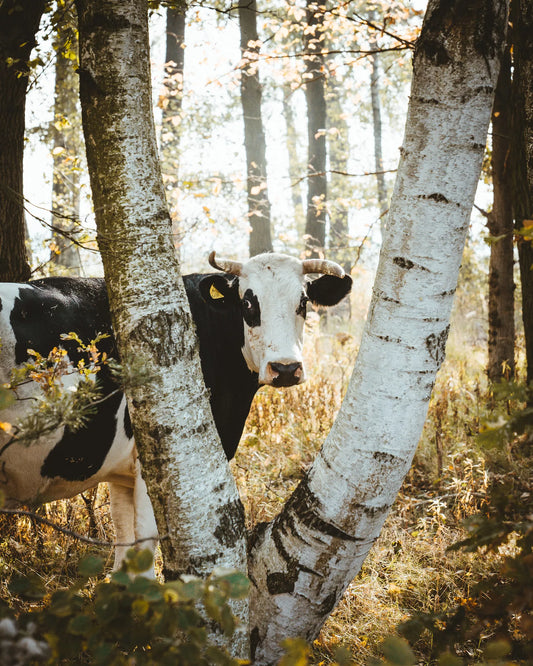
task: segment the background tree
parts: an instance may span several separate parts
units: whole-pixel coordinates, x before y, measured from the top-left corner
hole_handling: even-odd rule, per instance
[[[513,157],[512,162],[515,166],[513,198],[516,228],[519,233],[518,247],[522,290],[522,314],[524,326],[528,384],[533,381],[533,270],[533,233],[531,232],[533,216],[533,5],[526,0],[513,0],[512,7],[514,67],[512,104],[513,112]]]
[[[304,59],[306,70],[304,75],[307,110],[308,161],[307,170],[308,177],[307,188],[307,209],[305,235],[306,253],[313,258],[323,255],[325,249],[327,209],[326,136],[326,111],[325,82],[326,70],[324,57],[322,53],[325,38],[324,25],[324,6],[320,5],[314,0],[307,0],[306,9],[306,20],[303,37],[305,54]]]
[[[0,203],[0,281],[22,281],[30,279],[30,271],[25,244],[25,230],[23,192],[23,161],[26,95],[30,70],[30,54],[35,44],[35,37],[45,5],[45,0],[4,0],[0,5]]]
[[[511,188],[511,158],[510,154],[511,134],[511,56],[508,48],[504,56],[497,85],[492,117],[492,158],[493,206],[487,220],[491,243],[489,270],[488,323],[488,360],[487,373],[490,381],[499,381],[504,375],[508,378],[513,376],[515,367],[514,356],[515,332],[514,317],[514,279],[513,275],[514,259],[513,207]]]
[[[242,63],[241,70],[241,99],[244,129],[244,142],[246,155],[247,177],[248,216],[250,227],[249,250],[250,256],[272,250],[270,201],[268,196],[266,152],[266,144],[262,118],[262,87],[259,79],[258,60],[260,45],[257,29],[257,8],[255,0],[245,0],[238,8],[241,42]]]
[[[80,91],[84,131],[100,247],[110,299],[111,314],[122,364],[135,378],[135,368],[144,365],[143,381],[132,381],[126,390],[135,439],[162,541],[165,579],[174,579],[185,573],[206,576],[215,566],[226,566],[246,571],[243,509],[212,419],[207,393],[203,381],[194,329],[172,239],[172,231],[165,198],[157,152],[151,100],[147,4],[145,0],[78,0],[80,55]],[[245,656],[249,638],[244,630],[235,638],[234,653]],[[216,536],[222,523],[225,536],[223,545]],[[247,608],[240,609],[245,628]]]
[[[167,198],[174,230],[175,240],[175,245],[178,249],[181,242],[178,203],[178,176],[180,156],[180,139],[182,120],[183,82],[185,58],[186,3],[181,0],[174,6],[168,6],[166,12],[166,38],[164,94],[160,103],[162,107],[162,121],[160,143],[161,166]]]
[[[65,18],[58,30],[54,46],[55,54],[54,115],[52,126],[53,148],[52,216],[54,229],[52,238],[51,259],[52,266],[60,273],[66,271],[70,275],[80,275],[82,266],[79,248],[75,241],[79,227],[80,205],[80,156],[84,150],[81,132],[81,116],[77,104],[79,97],[79,80],[76,72],[77,60],[77,41],[75,17],[71,15],[68,22]]]

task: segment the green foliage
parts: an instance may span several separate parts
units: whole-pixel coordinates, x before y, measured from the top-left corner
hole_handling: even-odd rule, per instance
[[[244,597],[248,591],[248,582],[244,575],[234,572],[215,572],[205,581],[190,577],[185,580],[162,583],[136,575],[151,566],[151,552],[130,549],[122,570],[111,574],[110,579],[97,584],[92,595],[88,595],[86,587],[89,578],[103,574],[103,561],[97,557],[88,557],[81,561],[79,568],[80,580],[68,589],[60,589],[52,594],[47,605],[38,612],[29,613],[17,619],[22,633],[30,625],[38,627],[39,638],[45,639],[50,647],[50,663],[73,662],[82,659],[94,664],[128,664],[149,665],[180,664],[184,666],[206,666],[210,665],[235,666],[242,662],[232,658],[224,648],[210,642],[205,622],[215,623],[221,636],[231,637],[235,630],[237,621],[231,612],[230,601]],[[46,592],[37,577],[21,577],[11,582],[11,593],[27,599],[41,599]],[[6,607],[0,609],[0,615],[7,618],[12,612]]]

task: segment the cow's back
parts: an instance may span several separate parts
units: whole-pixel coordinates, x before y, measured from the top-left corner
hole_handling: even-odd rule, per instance
[[[126,475],[130,472],[128,460],[133,446],[130,432],[126,432],[127,421],[122,393],[118,393],[108,369],[104,367],[98,374],[98,380],[103,396],[114,393],[100,405],[97,413],[83,429],[73,432],[63,427],[42,435],[35,441],[28,443],[10,442],[9,435],[0,433],[0,485],[8,501],[30,503],[74,495],[102,480],[101,476],[113,471]],[[101,334],[108,335],[98,343],[98,349],[116,357],[115,343],[112,335],[105,282],[97,278],[56,278],[39,280],[26,284],[0,284],[0,369],[2,382],[8,381],[12,368],[28,360],[28,349],[34,350],[46,358],[54,347],[60,345],[67,350],[69,360],[75,365],[85,354],[74,340],[61,341],[61,334],[73,332],[86,344]],[[2,411],[2,420],[15,424],[30,410],[38,390],[33,381],[17,388],[18,401],[10,409]],[[66,386],[78,384],[79,376],[74,370],[62,379]]]

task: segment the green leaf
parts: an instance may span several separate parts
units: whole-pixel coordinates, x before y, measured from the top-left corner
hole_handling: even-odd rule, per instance
[[[46,589],[41,579],[36,574],[32,574],[24,577],[20,576],[14,576],[11,580],[8,587],[10,593],[15,596],[19,596],[31,600],[36,600],[43,599],[46,595]]]
[[[78,568],[80,575],[86,578],[97,576],[101,575],[104,570],[104,561],[101,557],[93,556],[89,555],[81,559],[79,563]]]
[[[417,662],[414,654],[406,641],[402,639],[394,637],[390,637],[385,640],[382,649],[384,654],[389,663],[395,666],[411,666]]]
[[[86,615],[78,615],[70,620],[68,627],[68,631],[73,634],[78,635],[86,636],[90,630],[92,626],[92,621],[90,616]]]
[[[216,583],[220,582],[225,583],[229,586],[227,592],[229,598],[236,599],[244,598],[249,594],[250,583],[247,577],[243,573],[236,571],[214,578]]]
[[[309,663],[310,647],[304,639],[298,638],[289,638],[282,641],[281,644],[286,652],[280,660],[278,666],[308,666]]]
[[[0,386],[0,410],[8,408],[16,402],[16,397],[14,393],[9,389],[3,386]]]
[[[347,648],[343,646],[338,646],[334,651],[334,658],[336,663],[340,666],[349,666],[354,663],[352,658],[352,654],[350,652]]]
[[[438,666],[462,666],[463,660],[458,657],[453,655],[449,653],[445,653],[439,656],[438,662]]]
[[[495,640],[488,643],[483,653],[484,659],[489,660],[499,660],[503,658],[509,654],[511,650],[511,646],[508,641],[504,640]]]

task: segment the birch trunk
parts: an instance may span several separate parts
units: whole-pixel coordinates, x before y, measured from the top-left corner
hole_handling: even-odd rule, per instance
[[[44,0],[4,0],[0,5],[0,281],[27,281],[31,274],[25,245],[26,237],[23,196],[23,163],[26,96],[29,72],[28,62],[45,4]]]
[[[296,634],[312,640],[356,574],[379,533],[412,460],[422,429],[435,376],[443,360],[453,296],[482,161],[507,20],[507,0],[430,0],[414,60],[414,74],[401,159],[388,219],[388,231],[381,254],[370,309],[356,365],[344,403],[327,440],[309,472],[274,522],[257,529],[250,550],[249,574],[253,584],[251,604],[252,650],[257,664],[273,664],[280,655],[279,640]]]
[[[245,4],[239,4],[238,9],[241,39],[241,51],[244,64],[241,73],[241,100],[243,115],[244,135],[247,169],[247,185],[248,215],[250,227],[249,248],[250,256],[273,251],[271,232],[271,210],[267,185],[266,143],[262,117],[262,89],[259,77],[257,58],[259,51],[259,42],[256,17],[257,9],[255,0],[246,0]]]
[[[219,565],[246,571],[245,534],[242,505],[214,426],[200,367],[196,338],[174,248],[157,153],[151,102],[147,8],[147,0],[78,0],[80,47],[80,87],[84,130],[100,247],[109,292],[111,312],[121,361],[134,378],[141,365],[149,375],[144,381],[134,381],[126,391],[137,448],[162,539],[165,578],[170,579],[185,573],[203,576]],[[232,645],[233,653],[244,658],[247,654],[247,607],[239,606],[242,626]]]
[[[530,0],[513,0],[512,8],[514,68],[513,89],[513,156],[512,163],[514,168],[513,179],[513,200],[515,212],[515,221],[518,231],[527,225],[532,226],[533,214],[533,6]],[[518,242],[520,273],[522,289],[522,315],[526,345],[527,383],[533,383],[533,232],[527,236],[519,237]]]

